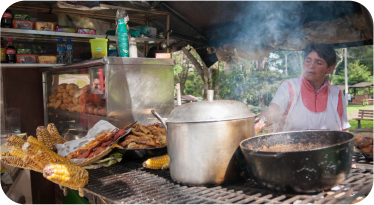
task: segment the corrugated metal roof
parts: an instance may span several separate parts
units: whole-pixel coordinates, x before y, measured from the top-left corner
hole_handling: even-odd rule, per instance
[[[355,88],[360,87],[364,87],[373,86],[374,84],[373,82],[360,82],[362,83],[358,83],[354,85],[350,86],[351,87],[357,87]]]

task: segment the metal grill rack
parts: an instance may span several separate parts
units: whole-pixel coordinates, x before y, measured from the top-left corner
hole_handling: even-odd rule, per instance
[[[361,200],[370,192],[373,182],[373,171],[366,169],[353,169],[346,180],[339,185],[327,191],[313,194],[291,194],[274,192],[260,187],[254,182],[250,180],[232,185],[208,187],[202,186],[185,186],[175,183],[170,176],[169,171],[161,170],[153,170],[142,168],[141,162],[128,161],[106,168],[102,168],[94,170],[89,170],[90,178],[89,183],[85,186],[84,191],[89,195],[93,195],[100,198],[105,203],[128,203],[137,204],[141,203],[156,204],[166,204],[170,203],[177,204],[182,204],[187,203],[198,204],[202,203],[225,204],[232,203],[245,204],[250,203],[255,204],[266,203],[277,204],[310,203],[314,204],[329,203],[350,203]]]
[[[369,170],[373,170],[373,160],[368,160],[361,154],[357,152],[355,152],[353,156],[353,161],[356,165],[357,168],[367,169]]]

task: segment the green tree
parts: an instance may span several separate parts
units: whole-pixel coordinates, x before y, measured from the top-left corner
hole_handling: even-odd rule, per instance
[[[348,83],[349,85],[353,85],[362,82],[371,82],[373,81],[371,73],[371,72],[366,65],[360,64],[360,60],[357,60],[353,62],[348,64],[347,69]],[[343,71],[339,71],[333,80],[333,84],[336,85],[344,85],[345,83],[345,76],[344,69]]]

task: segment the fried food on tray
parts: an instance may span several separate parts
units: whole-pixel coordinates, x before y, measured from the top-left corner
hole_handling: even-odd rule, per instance
[[[161,144],[156,143],[156,141],[149,136],[142,136],[128,135],[125,140],[121,143],[121,146],[125,147],[132,142],[135,142],[139,144],[147,145],[155,147],[157,147]]]
[[[121,129],[114,130],[113,132],[108,133],[104,133],[98,136],[93,140],[92,140],[83,147],[82,147],[77,150],[66,156],[66,159],[70,160],[71,159],[88,159],[93,157],[99,154],[105,150],[110,146],[117,141],[117,139],[125,134],[127,129],[129,128],[129,125]]]
[[[137,123],[132,126],[131,134],[125,137],[124,139],[120,140],[119,144],[123,147],[127,149],[141,149],[167,146],[166,134],[165,133],[165,128],[161,128],[159,124],[150,125],[144,126]]]
[[[127,145],[127,149],[143,149],[150,148],[154,148],[154,146],[146,145],[142,144],[138,144],[134,142],[132,142]]]
[[[359,136],[361,137],[355,137],[355,141],[354,145],[362,148],[367,147],[370,145],[373,145],[373,138],[371,137]]]
[[[366,152],[374,153],[374,138],[365,136],[361,136],[359,137],[355,137],[355,146],[357,146],[361,151]]]

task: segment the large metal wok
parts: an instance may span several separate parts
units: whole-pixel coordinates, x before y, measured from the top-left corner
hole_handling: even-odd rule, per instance
[[[346,178],[350,171],[351,167],[354,142],[354,137],[351,133],[339,131],[331,131],[314,130],[310,131],[303,131],[287,132],[264,135],[251,138],[244,140],[239,144],[248,166],[250,176],[256,180],[259,184],[278,191],[295,192],[315,192],[331,188],[339,184]]]

